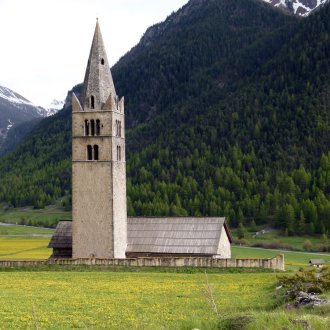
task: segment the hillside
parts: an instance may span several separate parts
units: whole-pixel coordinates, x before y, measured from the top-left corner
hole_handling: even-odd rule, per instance
[[[0,86],[0,156],[11,150],[34,128],[41,119],[54,114],[64,106],[59,103],[52,103],[50,107],[46,109],[35,105],[24,97],[16,92],[6,87]]]
[[[114,67],[112,71],[118,93],[124,95],[126,100],[126,125],[131,127],[164,113],[201,93],[208,94],[211,87],[211,82],[216,81],[225,95],[230,87],[245,75],[249,74],[267,58],[271,57],[273,49],[264,47],[263,52],[259,52],[255,58],[244,58],[253,54],[243,53],[259,46],[259,42],[265,38],[269,38],[268,42],[280,42],[281,35],[274,35],[276,31],[296,20],[271,9],[268,5],[251,0],[247,1],[215,1],[193,0],[177,12],[173,14],[164,22],[151,27],[146,31],[139,44],[124,56]],[[250,63],[241,63],[246,60]]]
[[[3,151],[3,144],[6,140],[9,132],[19,125],[24,123],[29,127],[33,126],[29,123],[36,122],[36,118],[37,119],[42,117],[41,109],[32,104],[32,103],[17,93],[5,87],[0,86],[0,155]]]
[[[330,6],[326,7],[319,12],[303,20],[285,15],[260,2],[243,0],[208,1],[192,0],[178,12],[172,15],[164,22],[149,29],[139,44],[121,59],[113,69],[113,76],[119,96],[125,94],[128,130],[127,135],[128,210],[130,215],[226,215],[234,227],[240,222],[247,225],[252,221],[259,223],[269,222],[289,232],[323,233],[330,229],[330,153],[329,109],[330,91],[330,60],[329,55]],[[30,204],[40,207],[68,194],[70,189],[70,107],[68,102],[65,110],[41,123],[28,139],[13,152],[0,159],[0,200],[10,202],[13,206]]]
[[[275,39],[264,40],[255,47],[244,49],[242,57],[236,57],[237,69],[255,68],[250,77],[248,71],[245,76],[239,75],[242,81],[235,81],[234,88],[226,90],[226,96],[222,99],[223,93],[216,81],[211,86],[210,90],[186,102],[172,111],[130,132],[128,140],[130,149],[136,151],[130,157],[128,169],[132,179],[128,187],[131,204],[131,211],[140,214],[170,213],[207,215],[227,214],[234,225],[241,221],[262,223],[267,219],[274,225],[292,232],[324,232],[329,226],[329,186],[329,148],[330,142],[329,119],[329,25],[329,6],[318,14],[297,23],[290,32],[279,33]],[[260,53],[264,58],[260,66],[253,63]],[[217,63],[211,71],[216,73]],[[274,55],[267,57],[266,51]],[[205,109],[206,102],[209,107]]]

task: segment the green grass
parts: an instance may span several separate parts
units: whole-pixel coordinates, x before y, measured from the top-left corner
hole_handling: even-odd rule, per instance
[[[278,254],[284,254],[285,258],[285,264],[287,270],[293,270],[297,269],[301,267],[308,267],[310,259],[324,259],[327,265],[330,265],[330,254],[323,253],[325,254],[301,252],[288,251],[272,250],[262,249],[256,248],[244,247],[232,246],[232,256],[235,258],[271,258]]]
[[[0,225],[0,260],[39,260],[48,259],[52,251],[53,250],[46,248],[54,231],[53,229],[22,226],[10,225]]]
[[[247,232],[245,239],[248,243],[249,246],[260,243],[266,242],[271,243],[269,242],[275,241],[290,246],[294,250],[299,250],[304,251],[303,246],[305,241],[308,240],[312,243],[315,248],[318,245],[324,244],[324,239],[320,236],[284,236],[280,230],[273,230],[270,232],[265,233],[267,234],[262,234],[254,237],[254,232]],[[237,229],[233,229],[232,234],[235,239],[238,239],[237,234]]]
[[[55,227],[59,220],[71,220],[72,216],[71,212],[64,211],[54,206],[49,206],[44,209],[40,210],[36,210],[28,207],[24,208],[11,209],[7,210],[3,208],[0,211],[0,222],[15,224],[20,224],[34,226],[51,227]]]
[[[39,260],[48,259],[52,251],[53,250],[46,248],[50,240],[50,237],[24,237],[2,236],[0,239],[0,260]]]
[[[34,329],[38,323],[39,329],[64,329],[73,328],[96,329],[194,329],[241,329],[251,330],[268,329],[272,330],[293,329],[303,329],[298,325],[293,325],[292,320],[305,320],[317,330],[324,330],[329,322],[330,308],[325,306],[316,310],[288,311],[281,307],[277,307],[279,302],[275,297],[276,273],[259,270],[221,269],[206,269],[208,273],[208,281],[219,312],[218,318],[208,302],[210,296],[204,291],[206,283],[205,269],[186,268],[143,269],[139,268],[107,267],[64,267],[55,265],[25,269],[0,269],[0,329]],[[8,229],[10,234],[0,236],[0,259],[47,259],[52,251],[46,248],[51,236],[30,236],[34,234],[48,235],[53,231],[48,229],[11,226]],[[284,251],[287,268],[292,269],[307,265],[311,257],[320,257],[330,262],[330,255],[322,255]],[[271,258],[280,252],[277,251],[239,247],[232,248],[234,258]]]
[[[73,328],[96,329],[194,329],[244,329],[248,330],[271,329],[303,329],[298,325],[293,325],[292,320],[305,320],[317,330],[323,330],[330,321],[329,308],[325,306],[319,309],[290,311],[278,306],[278,302],[274,296],[277,275],[272,273],[210,274],[206,277],[204,273],[191,274],[166,273],[102,272],[96,271],[82,272],[56,271],[23,272],[0,272],[0,329],[34,329],[37,324],[40,329],[69,329]],[[209,303],[210,297],[214,298],[218,311],[218,317]],[[211,294],[205,294],[206,282],[211,288]]]
[[[40,329],[65,329],[75,327],[102,329],[178,329],[183,328],[192,329],[195,325],[206,324],[205,330],[213,327],[217,324],[217,319],[211,308],[203,291],[206,280],[204,274],[135,273],[93,272],[13,272],[9,273],[0,273],[0,329],[34,328],[34,323],[32,310],[33,305]],[[247,311],[253,308],[257,310],[271,310],[274,303],[272,298],[274,285],[276,279],[274,274],[260,274],[256,273],[246,278],[246,274],[208,274],[208,280],[213,289],[214,295],[219,309],[228,312]]]
[[[54,230],[53,229],[37,227],[18,226],[12,225],[0,225],[0,236],[12,235],[19,236],[49,236],[49,237],[53,234]]]

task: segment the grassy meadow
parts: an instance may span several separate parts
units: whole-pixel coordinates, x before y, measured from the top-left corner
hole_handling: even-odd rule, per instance
[[[79,271],[46,271],[31,272],[27,271],[0,272],[0,329],[70,329],[74,328],[93,329],[221,329],[244,329],[232,326],[238,323],[241,327],[248,324],[248,329],[302,329],[301,326],[292,324],[290,320],[295,319],[307,320],[316,329],[326,329],[330,321],[328,308],[318,311],[289,311],[277,306],[278,302],[275,296],[276,273],[234,273],[210,274],[196,273],[192,274],[152,272]],[[206,288],[211,288],[207,293]]]
[[[296,270],[301,267],[305,267],[309,266],[309,259],[323,259],[326,264],[330,266],[330,253],[314,253],[294,251],[286,251],[265,249],[257,248],[246,247],[232,246],[232,256],[235,258],[271,258],[278,254],[284,254],[285,258],[285,265],[287,270]]]
[[[44,209],[34,209],[31,207],[19,208],[7,209],[4,205],[0,209],[0,222],[5,223],[24,225],[34,226],[51,227],[55,227],[59,220],[71,220],[72,216],[71,212],[62,210],[62,209],[56,206],[48,206]]]
[[[329,238],[327,238],[327,243],[322,235],[306,236],[307,235],[296,236],[285,236],[281,230],[265,229],[265,233],[261,233],[262,226],[255,229],[259,231],[259,235],[255,235],[257,231],[245,231],[244,237],[243,241],[245,246],[257,247],[261,247],[265,242],[265,245],[270,244],[278,247],[275,248],[283,249],[301,251],[305,251],[304,246],[305,242],[308,241],[311,243],[311,251],[322,251],[323,245],[329,245]],[[234,239],[238,240],[238,229],[232,229],[231,232],[234,238]]]
[[[51,253],[51,249],[46,248],[54,230],[46,228],[42,228],[8,225],[0,225],[0,259],[13,260],[24,260],[47,259]]]
[[[48,244],[51,237],[24,237],[14,236],[16,237],[8,236],[0,236],[0,260],[38,260],[47,259],[51,253],[51,249],[46,248]]]
[[[306,321],[316,330],[328,329],[330,322],[330,310],[328,306],[313,310],[286,310],[275,293],[277,278],[277,272],[254,270],[209,270],[197,269],[136,269],[114,268],[46,266],[28,269],[0,269],[0,329],[70,329],[74,328],[93,329],[201,329],[245,329],[249,330],[270,329],[302,329],[301,323],[295,324],[292,320]],[[47,248],[53,229],[0,225],[0,259],[32,260],[48,258],[52,250]],[[330,254],[320,254],[284,251],[287,269],[292,270],[307,266],[310,258],[323,258],[330,264]],[[280,251],[246,247],[232,247],[233,258],[272,258]]]

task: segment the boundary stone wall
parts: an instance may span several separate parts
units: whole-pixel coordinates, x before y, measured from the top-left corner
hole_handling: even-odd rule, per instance
[[[142,258],[120,259],[99,259],[95,258],[83,259],[55,259],[28,261],[6,260],[0,260],[0,267],[7,267],[18,268],[31,267],[43,265],[81,265],[92,266],[96,265],[111,266],[142,267],[194,267],[217,268],[254,268],[280,270],[285,271],[284,255],[279,255],[270,259],[220,259],[200,257],[182,258],[165,257],[163,258]]]

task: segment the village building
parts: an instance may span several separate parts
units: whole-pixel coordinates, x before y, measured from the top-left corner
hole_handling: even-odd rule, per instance
[[[189,257],[193,256],[221,258],[230,258],[232,238],[225,219],[220,217],[195,217],[127,218],[126,189],[125,126],[124,113],[124,98],[119,99],[116,93],[98,21],[97,22],[87,66],[82,93],[79,98],[73,93],[72,100],[72,222],[64,221],[59,223],[49,245],[53,250],[52,258],[120,258],[182,256]]]

